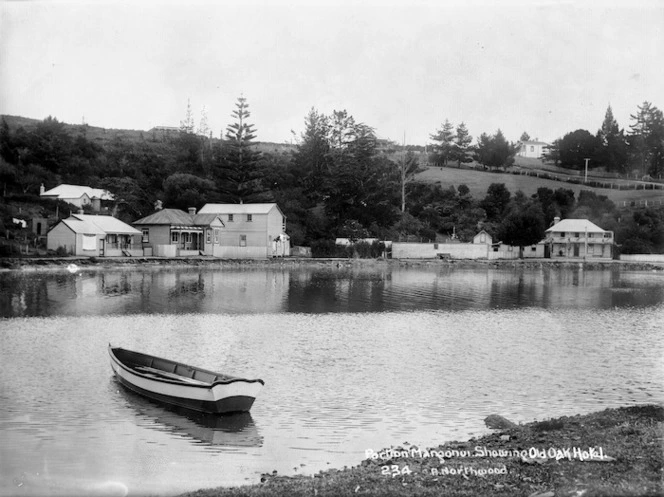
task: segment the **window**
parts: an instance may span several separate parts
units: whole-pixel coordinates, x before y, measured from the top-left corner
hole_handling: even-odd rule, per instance
[[[176,231],[172,231],[171,234],[171,243],[178,243],[180,239],[180,233]]]
[[[233,222],[234,221],[233,216],[233,214],[228,214],[228,220],[229,222]]]
[[[560,234],[561,235],[559,236],[564,238],[565,236],[565,232],[561,232]]]
[[[142,229],[142,242],[144,243],[148,243],[149,241],[149,229],[144,229],[146,228]]]
[[[535,252],[536,250],[536,246],[532,246],[531,249],[532,252]]]
[[[530,151],[533,152],[534,152],[534,146],[531,145],[530,147]]]
[[[246,247],[246,235],[240,235],[240,247]]]
[[[480,241],[481,243],[485,243],[486,241],[486,235],[485,233],[481,233],[480,236]]]
[[[219,229],[214,229],[214,243],[217,244],[219,243],[220,231]]]
[[[247,214],[247,222],[252,222],[253,219],[252,214]]]
[[[574,233],[574,237],[577,238],[579,238],[580,234],[578,233]]]
[[[211,229],[207,229],[206,232],[206,243],[209,244],[211,243],[212,235],[212,231]]]
[[[97,239],[95,235],[90,235],[84,234],[82,240],[82,250],[84,250],[93,251],[97,249],[97,243],[96,241]]]

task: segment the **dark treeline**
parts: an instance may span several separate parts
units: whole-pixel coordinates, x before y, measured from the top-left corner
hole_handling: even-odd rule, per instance
[[[11,129],[4,119],[0,131],[0,180],[5,204],[17,199],[37,201],[41,183],[50,188],[62,183],[85,185],[108,189],[118,200],[117,216],[129,223],[154,211],[156,204],[174,208],[200,207],[206,203],[277,202],[287,217],[291,244],[311,246],[317,256],[334,255],[334,238],[430,241],[452,238],[467,242],[483,228],[496,239],[520,247],[540,242],[555,216],[588,218],[606,230],[615,230],[620,252],[627,253],[664,252],[664,214],[653,209],[622,216],[608,198],[583,190],[577,199],[572,190],[541,188],[533,196],[508,191],[504,184],[491,184],[483,198],[473,198],[466,185],[441,185],[415,181],[419,166],[417,150],[385,151],[370,126],[357,122],[347,111],[336,111],[327,116],[312,109],[305,118],[305,128],[294,151],[282,153],[259,150],[246,99],[239,98],[223,140],[195,132],[189,115],[178,131],[168,133],[150,132],[101,138],[85,125],[72,127],[50,117],[33,126]],[[491,137],[484,135],[480,138],[489,161],[501,154],[514,155],[500,132]],[[470,141],[464,125],[459,126],[460,138],[444,160],[468,161]],[[8,209],[3,209],[3,224],[8,225]]]
[[[585,168],[587,158],[589,169],[602,168],[604,171],[641,177],[661,178],[664,173],[664,115],[660,109],[646,101],[638,107],[636,113],[630,116],[632,122],[627,133],[617,122],[609,105],[601,126],[595,134],[587,130],[579,129],[568,133],[553,142],[545,155],[546,159],[564,167],[581,170]]]

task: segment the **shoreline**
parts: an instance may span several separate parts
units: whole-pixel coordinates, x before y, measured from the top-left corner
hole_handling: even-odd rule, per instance
[[[396,267],[465,268],[525,268],[530,269],[541,268],[599,270],[614,269],[634,271],[664,271],[664,263],[658,263],[593,259],[586,260],[568,259],[501,259],[496,260],[474,259],[394,259],[302,258],[290,257],[266,259],[223,259],[203,256],[166,258],[162,257],[115,257],[111,258],[89,257],[74,257],[48,257],[0,258],[0,271],[41,271],[66,270],[71,265],[75,266],[74,270],[94,270],[132,268],[201,267],[224,268],[247,267],[261,268],[272,267],[339,267],[354,268]]]
[[[505,428],[495,430],[490,434],[463,442],[453,441],[430,448],[413,447],[408,444],[375,452],[367,450],[364,461],[351,468],[324,470],[310,476],[280,476],[276,472],[263,474],[259,483],[238,487],[222,487],[185,493],[178,497],[300,496],[387,495],[473,497],[479,495],[506,497],[518,496],[531,497],[664,496],[664,408],[660,405],[636,405],[631,407],[609,408],[598,412],[515,425],[506,420]]]

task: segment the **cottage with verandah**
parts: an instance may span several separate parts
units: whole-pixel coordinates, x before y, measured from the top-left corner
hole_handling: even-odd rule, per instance
[[[118,256],[139,256],[144,255],[140,246],[140,231],[111,216],[101,215],[72,214],[69,218],[62,220],[47,232],[47,249],[55,251],[62,247],[67,253],[78,256],[103,256],[107,257]]]
[[[195,208],[190,208],[188,212],[177,209],[161,209],[150,215],[131,223],[142,232],[141,241],[145,255],[169,257],[203,255],[214,255],[214,247],[221,243],[221,232],[225,226],[219,215],[213,214],[197,214]]]

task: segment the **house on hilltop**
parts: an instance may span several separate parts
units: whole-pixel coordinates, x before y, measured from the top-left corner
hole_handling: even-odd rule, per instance
[[[112,216],[100,215],[73,214],[68,218],[61,220],[47,232],[47,249],[55,251],[62,247],[67,253],[78,256],[103,256],[107,257],[120,256],[142,256],[143,252],[139,242],[141,232]]]
[[[177,209],[161,209],[150,215],[132,223],[134,227],[141,230],[141,243],[146,255],[151,255],[169,257],[203,255],[214,255],[216,247],[220,246],[221,232],[225,226],[219,215],[215,214],[197,214],[195,208],[190,208],[188,212]]]
[[[106,190],[85,186],[62,184],[54,188],[47,191],[42,183],[40,187],[40,197],[61,200],[81,208],[88,206],[95,212],[99,212],[104,205],[114,202],[114,196]]]
[[[546,148],[550,146],[550,144],[536,140],[534,141],[523,141],[519,143],[519,149],[517,155],[521,157],[536,158],[541,158],[544,154]]]
[[[606,231],[586,219],[565,219],[555,218],[554,225],[547,229],[544,242],[549,252],[546,256],[553,258],[595,258],[612,259],[613,255],[614,235],[612,231]]]
[[[236,259],[256,259],[286,256],[290,255],[290,239],[286,233],[286,218],[276,203],[256,203],[252,204],[206,204],[200,210],[200,214],[213,214],[220,215],[225,227],[220,234],[220,244],[214,247],[213,255],[217,257]]]

